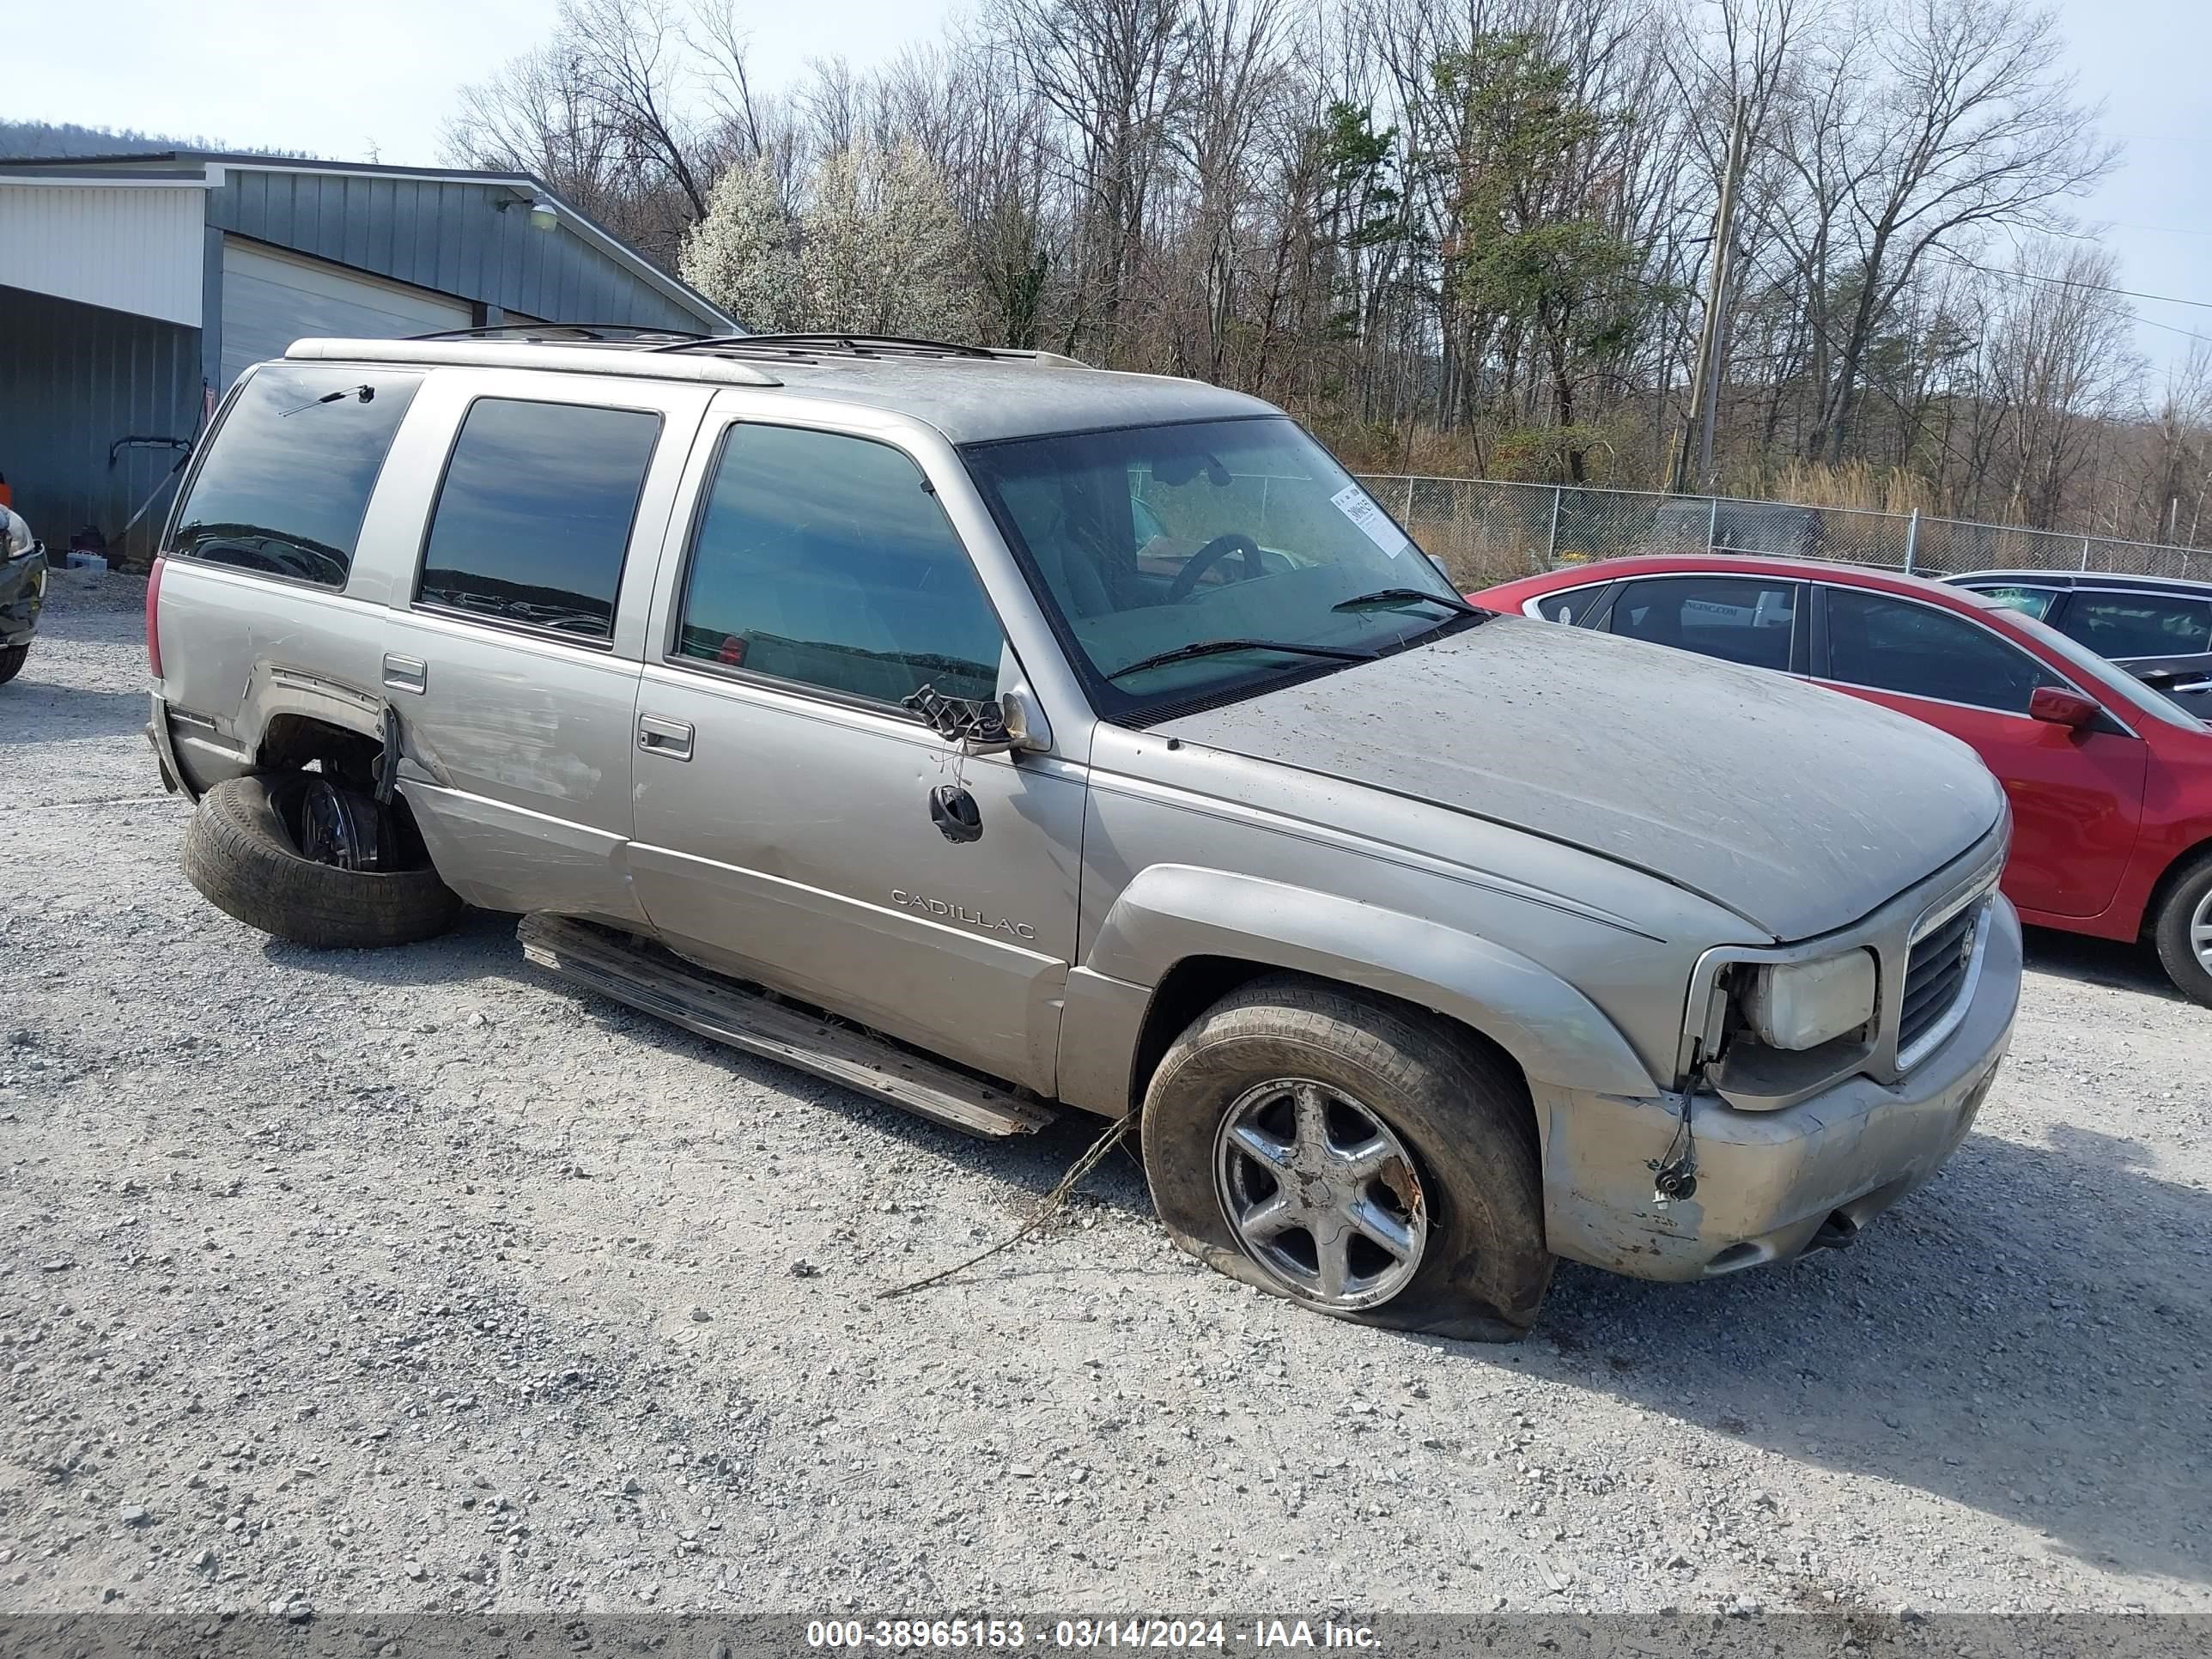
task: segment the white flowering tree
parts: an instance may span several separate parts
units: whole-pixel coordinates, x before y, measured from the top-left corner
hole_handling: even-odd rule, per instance
[[[798,225],[784,204],[781,185],[770,160],[764,155],[729,166],[714,182],[708,195],[705,215],[684,238],[678,264],[683,278],[754,331],[781,331],[803,325],[801,266],[797,247]]]
[[[963,228],[940,172],[916,146],[906,142],[887,151],[863,142],[832,153],[817,167],[800,228],[800,263],[806,326],[821,330],[961,338],[972,334],[975,299]]]
[[[787,209],[775,167],[766,156],[733,164],[717,179],[708,194],[706,216],[685,238],[678,264],[681,276],[755,331],[820,331],[963,338],[974,335],[977,296],[963,228],[939,169],[911,142],[887,149],[860,141],[824,155],[804,189],[805,210],[795,216]]]

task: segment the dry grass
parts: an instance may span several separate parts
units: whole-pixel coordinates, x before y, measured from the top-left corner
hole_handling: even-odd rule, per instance
[[[1855,509],[1905,514],[1917,509],[1927,514],[1936,510],[1931,488],[1920,476],[1900,468],[1877,468],[1861,459],[1836,465],[1792,459],[1785,464],[1759,494],[1765,498],[1808,506]]]

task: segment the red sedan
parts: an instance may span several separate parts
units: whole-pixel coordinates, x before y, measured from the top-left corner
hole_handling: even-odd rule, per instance
[[[1489,608],[1614,633],[1808,678],[1934,725],[1972,746],[2006,789],[2014,814],[2014,840],[2002,886],[2026,922],[2109,939],[2151,941],[2172,981],[2192,1000],[2212,1006],[2212,727],[2040,622],[1966,590],[1872,568],[1821,562],[1721,555],[1635,557],[1592,563],[1502,584],[1468,597]]]

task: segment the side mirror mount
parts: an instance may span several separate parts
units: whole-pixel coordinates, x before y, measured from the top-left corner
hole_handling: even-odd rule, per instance
[[[2033,690],[2028,712],[2032,719],[2077,730],[2087,727],[2098,720],[2103,711],[2094,701],[2071,690],[2046,686]]]
[[[1049,751],[1054,739],[1050,726],[1026,684],[1018,684],[1008,690],[1000,699],[1001,722],[1015,752],[1042,753]]]
[[[1051,744],[1051,732],[1024,685],[1017,685],[996,701],[949,697],[937,691],[933,684],[926,684],[902,701],[933,731],[967,756],[1048,750]]]

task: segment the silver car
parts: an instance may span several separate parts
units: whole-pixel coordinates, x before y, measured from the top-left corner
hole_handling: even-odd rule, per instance
[[[185,872],[216,905],[268,933],[320,945],[395,944],[437,932],[465,904],[518,914],[529,956],[615,999],[982,1134],[1030,1130],[1063,1107],[1139,1123],[1157,1209],[1178,1243],[1224,1272],[1330,1315],[1456,1335],[1510,1338],[1532,1324],[1559,1257],[1653,1279],[1695,1280],[1838,1244],[1934,1172],[1968,1130],[2009,1040],[2021,961],[2017,921],[1996,889],[2009,829],[2002,793],[1966,748],[1923,725],[1776,677],[1474,609],[1331,457],[1275,408],[1225,391],[1022,354],[862,338],[645,337],[572,343],[303,341],[233,390],[179,495],[149,605],[153,742],[166,780],[196,800]]]

